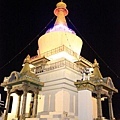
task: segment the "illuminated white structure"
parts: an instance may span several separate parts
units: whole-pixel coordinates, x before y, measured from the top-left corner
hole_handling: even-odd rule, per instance
[[[40,78],[41,82],[45,83],[39,96],[40,98],[38,103],[39,105],[38,109],[39,113],[38,112],[38,117],[51,119],[53,118],[57,120],[58,118],[60,119],[69,117],[72,119],[77,119],[78,111],[78,101],[77,90],[75,86],[74,85],[74,81],[75,83],[76,79],[81,79],[81,68],[77,66],[77,65],[73,62],[78,61],[80,54],[82,46],[82,40],[76,35],[74,31],[68,28],[67,25],[65,17],[68,13],[68,11],[66,8],[66,4],[62,2],[57,3],[57,7],[54,11],[54,13],[57,17],[56,21],[53,28],[49,29],[46,33],[39,38],[38,43],[39,48],[38,51],[38,56],[35,58],[31,58],[31,62],[36,68],[36,72],[37,74]],[[40,59],[43,58],[43,60]],[[48,59],[47,61],[45,60]]]
[[[68,10],[66,8],[66,4],[62,2],[61,2],[57,4],[57,8],[54,11],[54,13],[57,17],[56,21],[53,28],[49,29],[46,33],[39,38],[38,43],[39,48],[38,53],[40,57],[46,55],[44,56],[51,60],[55,60],[59,58],[65,58],[73,62],[79,59],[80,51],[81,53],[82,44],[82,40],[76,35],[74,31],[68,28],[67,25],[65,18],[65,17],[68,13]],[[57,50],[59,52],[54,53],[54,50],[55,52],[57,48],[59,49],[59,47],[66,47],[63,49],[69,49],[76,54],[76,56],[72,55],[67,51],[69,50]],[[49,52],[53,51],[51,52],[53,52],[50,56],[50,53],[47,57],[46,54]]]
[[[31,71],[35,73],[40,80],[40,82],[44,82],[44,88],[43,86],[41,91],[40,91],[36,102],[34,101],[31,93],[27,93],[27,100],[26,105],[25,114],[22,119],[20,112],[22,111],[18,111],[18,107],[15,105],[19,103],[19,108],[21,108],[21,102],[18,102],[19,98],[16,94],[12,94],[13,98],[12,112],[8,115],[8,120],[14,119],[18,119],[20,115],[21,119],[19,120],[24,120],[26,117],[26,120],[78,120],[76,119],[83,120],[89,120],[96,119],[97,117],[97,102],[96,98],[92,97],[92,92],[88,91],[89,90],[81,91],[83,92],[77,90],[78,86],[77,87],[73,84],[77,80],[81,80],[86,81],[86,77],[87,78],[88,82],[91,76],[85,77],[85,75],[83,79],[82,73],[84,68],[92,68],[93,71],[93,64],[84,58],[80,56],[82,45],[83,44],[81,38],[76,35],[74,31],[68,28],[65,17],[66,16],[68,15],[68,11],[66,8],[66,4],[63,2],[59,2],[57,5],[56,10],[55,8],[54,13],[57,17],[56,21],[53,28],[49,29],[46,33],[39,38],[38,43],[38,47],[39,47],[37,52],[38,54],[37,56],[31,57],[30,62],[32,64],[33,68],[31,68]],[[32,102],[37,104],[37,114],[35,109],[33,110],[35,115],[31,115],[32,108],[35,108],[30,106],[31,104],[31,100]],[[4,84],[9,79],[6,79],[8,78],[4,79]],[[86,111],[88,116],[84,119],[86,113]],[[22,94],[21,100],[23,99],[23,95]],[[75,84],[79,86],[79,83]],[[86,107],[86,109],[85,109],[81,107]],[[78,109],[79,107],[79,111],[78,113]],[[10,98],[10,93],[9,96]],[[83,103],[85,104],[80,104]]]

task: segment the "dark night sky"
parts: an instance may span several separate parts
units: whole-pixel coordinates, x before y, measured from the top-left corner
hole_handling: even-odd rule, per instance
[[[104,77],[110,76],[113,80],[115,86],[119,91],[120,89],[120,50],[120,11],[120,0],[64,0],[68,7],[69,13],[68,18],[73,22],[74,26],[67,20],[68,26],[77,32],[77,35],[85,39],[83,42],[83,46],[81,55],[87,59],[92,62],[96,58],[100,65],[100,69],[103,76]],[[49,27],[53,26],[55,18],[47,28],[47,29],[43,30],[49,22],[54,16],[53,11],[56,5],[59,0],[28,0],[30,1],[24,0],[0,0],[0,82],[2,82],[5,76],[9,76],[12,71],[20,71],[22,67],[23,60],[29,53],[31,57],[32,56],[36,55],[38,46],[37,44],[38,38],[35,39],[23,52],[19,53],[20,51],[23,50],[27,44],[40,33],[40,36],[45,33],[45,32]],[[120,93],[113,95],[113,102],[115,117],[120,119]],[[107,105],[104,101],[104,114],[106,117],[108,112],[106,109]],[[89,46],[89,45],[93,48],[98,55],[95,54]],[[76,31],[75,26],[79,30]],[[90,44],[88,45],[85,41],[86,41]],[[15,57],[18,53],[20,54],[16,57]],[[3,89],[1,89],[2,94]],[[102,59],[101,61],[100,56]],[[4,64],[9,63],[6,65]]]

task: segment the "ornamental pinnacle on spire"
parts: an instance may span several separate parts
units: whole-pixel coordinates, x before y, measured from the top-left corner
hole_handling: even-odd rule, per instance
[[[23,73],[31,71],[30,70],[30,65],[29,67],[30,59],[30,55],[26,55],[28,56],[24,59],[24,65],[20,73]]]
[[[60,1],[62,2],[57,3],[56,8],[54,11],[54,13],[57,17],[56,21],[54,25],[54,26],[57,25],[62,24],[66,26],[67,26],[66,20],[65,17],[66,16],[68,15],[68,10],[66,9],[67,5],[63,2],[63,0]]]
[[[99,64],[95,58],[93,65],[94,70],[93,73],[95,79],[99,79],[103,78],[101,73],[99,69]]]

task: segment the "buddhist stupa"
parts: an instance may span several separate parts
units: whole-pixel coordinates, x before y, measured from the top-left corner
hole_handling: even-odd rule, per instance
[[[92,63],[80,55],[83,43],[80,37],[76,35],[75,31],[74,31],[68,27],[65,17],[68,15],[67,5],[62,1],[58,2],[54,11],[56,18],[53,28],[48,29],[45,34],[41,36],[38,40],[38,46],[37,55],[32,57],[28,55],[24,61],[24,66],[20,72],[12,71],[9,77],[5,77],[4,82],[0,85],[7,88],[6,110],[4,113],[4,120],[105,120],[102,114],[101,95],[107,96],[109,104],[109,108],[110,120],[113,120],[114,118],[112,107],[112,96],[113,92],[117,92],[114,86],[110,77],[103,78],[101,73],[99,69],[99,65],[96,60]],[[8,112],[10,101],[12,102],[12,106],[11,113]],[[10,100],[10,97],[12,97],[13,101]],[[91,71],[89,70],[93,70],[93,74]]]

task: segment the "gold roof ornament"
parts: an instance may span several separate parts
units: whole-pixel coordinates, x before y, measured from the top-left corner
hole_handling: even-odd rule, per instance
[[[58,8],[62,8],[66,9],[67,5],[61,0],[61,2],[57,3],[56,6]]]
[[[93,68],[95,67],[99,67],[99,64],[96,59],[94,59]]]
[[[28,56],[24,59],[24,65],[21,71],[20,72],[20,73],[24,73],[30,71],[30,65],[29,67],[30,59],[30,55],[26,55]]]
[[[102,79],[103,78],[101,73],[99,69],[99,64],[95,58],[93,65],[94,70],[93,73],[94,77],[93,75],[93,80],[94,78],[97,79]]]
[[[57,3],[56,8],[54,11],[54,13],[57,17],[56,21],[54,25],[57,25],[62,24],[66,26],[67,26],[66,20],[65,17],[66,16],[68,15],[68,10],[66,9],[67,5],[61,0],[61,2]]]
[[[24,58],[24,63],[30,63],[30,57],[29,53],[25,59]]]

